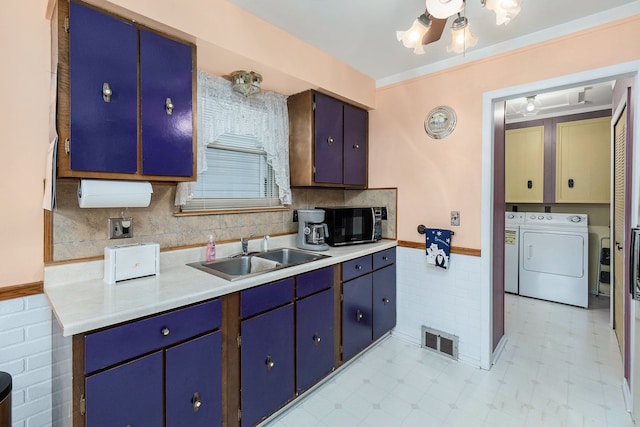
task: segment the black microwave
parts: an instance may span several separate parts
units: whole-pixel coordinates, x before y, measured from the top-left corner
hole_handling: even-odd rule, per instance
[[[325,238],[325,242],[332,246],[339,246],[374,242],[382,239],[382,232],[381,225],[383,208],[377,207],[319,207],[316,209],[321,209],[325,211],[325,217],[324,221],[327,225],[328,229],[328,237]]]

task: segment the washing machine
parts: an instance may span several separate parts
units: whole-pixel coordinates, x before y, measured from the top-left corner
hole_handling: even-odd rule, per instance
[[[505,225],[504,268],[504,283],[505,291],[510,293],[519,294],[519,287],[518,283],[519,277],[519,256],[520,234],[520,227],[524,222],[525,214],[517,212],[505,212]]]
[[[542,213],[526,213],[524,221],[520,228],[519,295],[578,306],[586,308],[588,304],[588,216],[584,214]]]

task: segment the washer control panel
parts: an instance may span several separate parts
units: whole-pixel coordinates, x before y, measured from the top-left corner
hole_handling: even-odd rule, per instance
[[[525,224],[529,225],[552,226],[570,226],[587,227],[588,223],[588,215],[586,214],[551,213],[534,213],[530,212],[525,214]]]

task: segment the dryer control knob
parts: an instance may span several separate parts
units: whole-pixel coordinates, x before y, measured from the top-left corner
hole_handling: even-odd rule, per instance
[[[548,220],[551,220],[553,218],[551,217],[553,216],[550,215],[546,216],[547,221]]]
[[[538,218],[539,220],[543,220],[544,218],[544,216],[543,215],[539,215]]]
[[[571,222],[576,223],[583,221],[581,217],[576,215],[577,216],[574,216],[570,218]]]

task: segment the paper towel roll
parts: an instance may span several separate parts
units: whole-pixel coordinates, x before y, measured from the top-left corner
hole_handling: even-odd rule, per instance
[[[137,207],[146,207],[150,204],[151,195],[153,192],[151,184],[146,181],[123,181],[82,179],[79,184],[78,189],[78,202],[80,208],[114,208]]]

